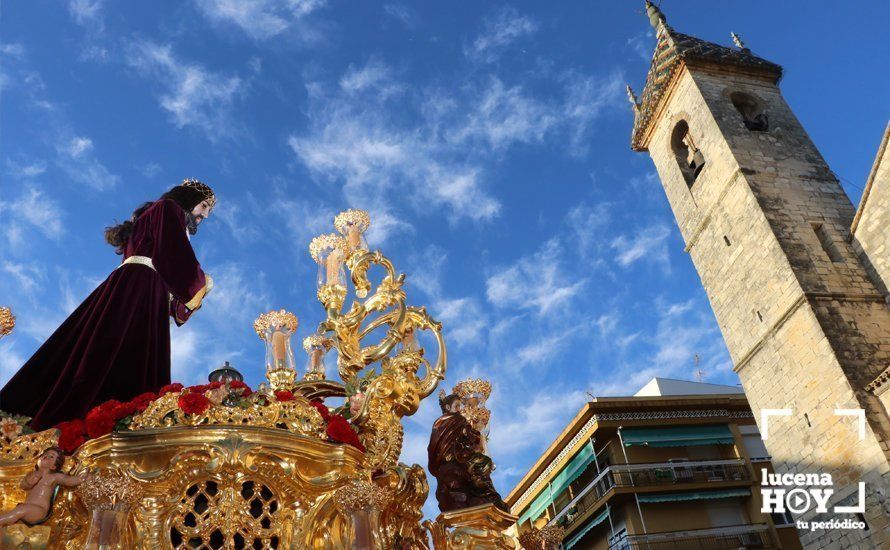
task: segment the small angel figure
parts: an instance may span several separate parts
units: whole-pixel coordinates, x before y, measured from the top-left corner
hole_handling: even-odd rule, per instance
[[[60,471],[64,461],[63,451],[57,447],[49,447],[38,458],[35,470],[26,475],[19,486],[27,492],[25,502],[18,505],[10,511],[0,514],[0,526],[10,525],[20,521],[30,525],[40,524],[48,518],[59,485],[74,488],[87,479],[86,471],[77,476],[66,475]]]

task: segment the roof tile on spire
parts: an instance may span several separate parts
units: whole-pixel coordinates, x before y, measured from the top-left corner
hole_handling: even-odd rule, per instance
[[[665,94],[682,67],[687,63],[723,66],[732,66],[764,73],[773,76],[776,81],[783,75],[781,66],[754,55],[747,49],[742,50],[723,46],[688,35],[677,32],[670,27],[659,10],[647,2],[647,8],[655,14],[653,25],[656,29],[657,42],[644,88],[642,92],[638,113],[635,117],[631,146],[636,151],[646,150],[647,135],[656,114],[660,111]]]

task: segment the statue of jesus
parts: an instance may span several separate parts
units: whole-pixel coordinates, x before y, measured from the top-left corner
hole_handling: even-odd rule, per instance
[[[198,180],[188,179],[163,194],[159,200],[138,206],[129,220],[105,229],[105,238],[123,258],[121,265],[74,311],[0,391],[0,410],[32,417],[31,427],[36,430],[47,429],[62,421],[83,418],[93,406],[110,399],[127,400],[147,391],[156,391],[170,382],[170,316],[179,327],[198,309],[213,285],[212,279],[203,272],[190,243],[190,237],[215,206],[216,198],[211,188]]]

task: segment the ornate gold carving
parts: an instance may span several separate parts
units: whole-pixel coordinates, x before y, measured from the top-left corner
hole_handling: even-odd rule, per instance
[[[221,425],[253,426],[283,429],[298,434],[323,439],[325,438],[325,423],[320,414],[304,397],[298,397],[291,401],[270,401],[262,405],[258,399],[251,396],[254,401],[249,407],[212,405],[202,414],[187,414],[181,411],[178,405],[179,393],[168,393],[152,403],[146,410],[135,416],[129,426],[130,431],[177,426]]]
[[[390,501],[391,496],[387,490],[369,481],[360,479],[356,479],[339,488],[334,494],[334,498],[337,504],[343,512],[368,511],[373,509],[380,510],[384,509]]]
[[[434,522],[428,520],[423,524],[430,532],[434,547],[438,550],[516,550],[520,549],[519,542],[504,531],[514,524],[517,518],[499,509],[491,504],[487,504],[440,514]]]
[[[260,315],[254,322],[254,328],[259,337],[265,341],[266,335],[270,327],[279,327],[292,333],[295,332],[298,326],[298,319],[294,314],[283,309],[276,311],[271,311]]]
[[[556,525],[551,526],[547,526],[541,529],[532,528],[522,533],[518,538],[519,542],[525,550],[557,550],[565,536],[565,528]]]
[[[11,333],[15,326],[16,322],[16,318],[12,313],[10,308],[6,307],[0,307],[0,338]]]
[[[141,498],[142,491],[138,483],[129,477],[118,472],[111,471],[90,476],[75,490],[90,511],[118,509],[128,509]]]
[[[476,379],[468,379],[460,382],[454,386],[453,391],[462,398],[473,396],[478,394],[482,396],[484,400],[491,396],[492,386],[490,382],[479,378]]]

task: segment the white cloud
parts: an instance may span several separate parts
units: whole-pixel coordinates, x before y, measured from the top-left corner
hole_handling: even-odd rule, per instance
[[[475,299],[467,297],[438,300],[430,310],[436,319],[443,323],[445,335],[448,342],[461,346],[479,342],[485,335],[487,327],[487,316]]]
[[[388,4],[384,6],[384,13],[400,22],[408,28],[413,28],[416,24],[416,14],[410,7],[404,4]]]
[[[21,43],[5,43],[0,45],[0,52],[5,56],[17,58],[21,58],[25,55],[25,50]]]
[[[3,271],[7,273],[18,292],[31,296],[38,290],[39,286],[45,279],[45,274],[42,268],[35,264],[27,264],[4,261],[2,265]]]
[[[506,88],[499,79],[493,77],[477,103],[468,113],[466,122],[448,137],[451,141],[484,140],[492,149],[501,150],[515,143],[541,142],[544,137],[561,119],[557,117],[557,113],[552,107],[525,94],[519,86]]]
[[[489,63],[493,62],[499,59],[511,44],[522,38],[530,36],[536,32],[539,26],[537,22],[526,16],[520,15],[516,9],[510,6],[505,6],[484,21],[482,31],[471,44],[465,47],[465,54],[472,59]]]
[[[393,193],[400,193],[417,208],[427,209],[430,205],[446,207],[452,221],[463,218],[485,220],[497,215],[501,204],[484,190],[477,167],[453,158],[455,153],[425,125],[415,128],[400,128],[389,115],[385,99],[356,93],[362,89],[357,80],[347,80],[349,91],[338,94],[330,92],[316,85],[309,88],[312,107],[310,112],[311,128],[307,135],[289,137],[289,146],[316,177],[342,184],[349,205],[386,212]],[[377,71],[377,86],[390,86],[379,81],[380,71]]]
[[[392,79],[391,68],[376,58],[372,58],[365,65],[360,67],[350,66],[339,82],[341,89],[348,93],[356,93],[373,90],[383,99],[387,99],[392,96],[397,95],[403,90],[403,86]]]
[[[651,59],[653,54],[653,33],[650,29],[636,34],[630,37],[626,41],[626,46],[644,61],[648,63]]]
[[[300,21],[313,12],[325,5],[326,0],[197,0],[197,4],[202,13],[213,22],[235,25],[254,40],[263,40],[275,37],[294,27],[299,31],[306,31],[305,27],[299,25]]]
[[[576,414],[588,397],[583,391],[568,391],[564,388],[545,388],[540,391],[526,395],[522,400],[512,402],[512,407],[494,407],[491,422],[492,427],[489,444],[492,457],[499,458],[516,456],[531,448],[543,449],[552,442],[565,426],[570,418]],[[509,415],[500,413],[509,411]]]
[[[161,107],[168,112],[177,128],[193,126],[207,133],[207,137],[212,141],[224,136],[230,136],[234,132],[231,110],[235,99],[244,89],[243,81],[236,76],[226,76],[212,72],[200,65],[182,61],[173,54],[171,46],[158,44],[150,41],[137,41],[131,45],[127,59],[128,64],[144,76],[156,79],[166,91],[159,97]]]
[[[666,241],[671,232],[666,226],[658,224],[640,229],[631,239],[623,235],[612,240],[611,247],[618,252],[614,260],[623,267],[627,267],[640,260],[654,261],[662,264],[665,268],[669,270],[669,262]]]
[[[565,332],[534,341],[518,349],[515,354],[515,362],[510,367],[515,370],[525,366],[538,366],[558,356],[564,348],[571,333],[572,332]]]
[[[7,159],[6,164],[7,171],[11,177],[33,178],[43,174],[46,170],[47,166],[45,162],[19,163],[9,159]]]
[[[0,387],[4,386],[9,380],[21,367],[25,363],[26,359],[17,349],[16,342],[9,337],[4,341],[0,341]]]
[[[12,233],[8,233],[10,247],[17,248],[24,244],[21,225],[26,225],[42,234],[49,239],[57,240],[62,236],[64,212],[59,203],[46,195],[36,187],[26,187],[20,196],[11,202],[0,202],[0,212],[11,227],[17,228]]]
[[[112,173],[96,157],[92,140],[87,137],[72,135],[69,128],[62,126],[56,147],[57,155],[56,161],[60,168],[73,180],[99,191],[109,190],[115,187],[120,180],[119,176]]]
[[[586,279],[571,281],[565,270],[561,257],[563,253],[561,244],[556,237],[546,242],[535,254],[520,258],[516,263],[490,276],[486,282],[487,300],[498,307],[513,307],[534,310],[541,316],[552,312],[578,294],[586,283]]]
[[[103,0],[70,0],[68,3],[68,9],[75,22],[81,25],[93,25],[102,26],[101,12]]]

